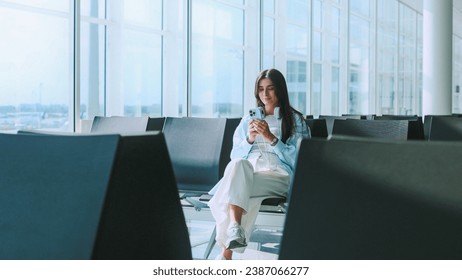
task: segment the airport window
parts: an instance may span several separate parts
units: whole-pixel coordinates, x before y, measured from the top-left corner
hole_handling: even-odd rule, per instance
[[[303,113],[312,115],[375,114],[420,115],[422,111],[423,15],[407,2],[395,0],[152,0],[1,0],[0,5],[0,37],[4,43],[0,45],[0,131],[13,132],[22,129],[37,129],[67,131],[79,131],[97,115],[114,116],[152,116],[240,117],[255,104],[253,93],[255,77],[261,69],[276,67],[286,75],[291,104]],[[460,91],[462,84],[462,46],[460,34],[453,34],[453,113],[462,113],[462,99]],[[80,16],[77,26],[74,26],[76,16]]]
[[[296,109],[302,112],[306,112],[306,103],[307,93],[309,93],[307,80],[309,60],[309,51],[310,17],[305,16],[310,13],[310,9],[308,1],[295,0],[286,1],[287,21],[285,36],[286,35],[285,45],[287,60],[286,65],[288,74],[292,75],[288,81],[288,88],[291,105]]]
[[[416,75],[417,75],[415,83],[416,87],[416,94],[413,112],[411,114],[422,116],[422,106],[423,84],[423,17],[421,14],[417,14],[417,35],[416,50],[417,48],[416,55],[416,65],[417,63]]]
[[[81,2],[80,48],[80,119],[86,120],[90,120],[95,116],[100,116],[105,115],[105,99],[104,90],[106,81],[104,76],[105,70],[105,37],[106,24],[105,17],[106,11],[104,1],[91,1],[87,0]]]
[[[70,109],[72,105],[71,83],[72,79],[71,65],[73,54],[71,44],[72,34],[69,29],[70,19],[69,2],[56,0],[43,2],[21,0],[23,1],[1,1],[0,6],[0,37],[2,41],[0,45],[0,131],[14,131],[24,129],[40,129],[68,131],[72,129],[72,114]]]
[[[331,96],[332,100],[331,105],[331,114],[334,115],[339,115],[340,113],[339,106],[340,106],[339,102],[340,96],[340,68],[335,66],[333,66],[331,70]]]
[[[364,8],[369,6],[369,0],[367,1],[351,1],[350,4],[349,27],[349,70],[350,82],[348,86],[349,101],[348,106],[348,114],[369,114],[369,100],[371,72],[370,55],[371,47],[370,24],[369,12]],[[358,4],[357,2],[364,3],[364,7]]]
[[[416,27],[417,23],[417,13],[406,6],[400,3],[399,8],[400,23],[399,26],[399,53],[398,62],[399,60],[398,69],[398,103],[397,114],[402,115],[414,115],[416,111],[415,100],[417,95],[416,82],[417,74],[416,76],[417,58],[416,54],[417,52],[417,31]]]
[[[242,105],[243,93],[247,92],[244,88],[243,72],[244,66],[244,5],[233,5],[216,1],[206,0],[192,0],[192,44],[191,71],[192,75],[191,84],[192,116],[199,117],[235,117],[242,116],[243,110]]]
[[[264,69],[275,68],[275,59],[274,61],[275,53],[275,25],[276,20],[275,9],[275,4],[274,0],[270,0],[261,2],[262,8],[262,18],[261,35],[262,39],[261,41],[262,57],[261,68]]]
[[[322,77],[321,79],[322,73],[322,65],[320,64],[313,64],[312,75],[311,97],[311,114],[315,116],[318,116],[322,114],[321,110],[321,97],[322,83],[321,85]]]
[[[377,88],[379,100],[379,105],[381,114],[395,114],[396,110],[397,74],[398,67],[397,63],[398,49],[398,1],[391,0],[379,0],[377,10],[378,24],[377,28],[378,32],[377,39],[377,77]]]
[[[341,75],[344,71],[341,66],[342,58],[341,44],[345,41],[341,31],[342,5],[343,1],[323,1],[313,0],[313,13],[312,40],[311,44],[312,48],[312,65],[311,106],[311,114],[316,115],[336,115],[340,114],[340,93]]]

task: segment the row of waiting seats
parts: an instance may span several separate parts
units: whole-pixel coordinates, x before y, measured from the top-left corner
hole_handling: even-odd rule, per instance
[[[369,118],[359,116],[321,116],[317,119],[306,117],[306,123],[311,129],[312,138],[321,138],[334,137],[339,135],[361,137],[403,140],[439,140],[441,141],[462,140],[462,119],[457,115],[438,116],[434,115],[426,115],[423,122],[422,117],[416,116],[373,116]]]
[[[144,117],[95,117],[90,130],[90,134],[106,134],[115,133],[120,134],[141,133],[152,130],[161,131],[166,143],[171,164],[174,172],[176,184],[183,207],[188,219],[213,219],[209,211],[200,211],[208,208],[207,202],[210,198],[208,193],[223,175],[225,167],[230,160],[230,155],[232,147],[232,136],[241,119],[211,118],[187,118],[165,117],[154,118]],[[264,201],[262,209],[267,213],[276,213],[282,216],[275,224],[283,226],[283,206],[284,198],[272,198]],[[213,233],[203,257],[208,258],[215,241],[215,237]],[[20,134],[43,134],[43,131],[19,131]]]
[[[185,224],[184,207],[180,205],[179,191],[199,209],[192,197],[212,186],[221,176],[226,162],[221,153],[229,155],[232,133],[239,120],[233,119],[159,118],[141,118],[145,130],[155,122],[163,133],[149,132],[138,135],[107,135],[116,132],[103,129],[103,122],[115,121],[117,132],[139,133],[130,129],[136,125],[127,125],[126,132],[117,117],[95,119],[91,135],[76,135],[72,137],[23,131],[16,135],[0,135],[0,147],[3,159],[0,163],[0,205],[10,210],[4,219],[6,225],[0,233],[0,239],[4,244],[0,250],[0,259],[191,259],[191,249]],[[459,161],[462,154],[462,143],[433,141],[402,141],[390,139],[352,138],[344,136],[329,139],[302,140],[284,226],[284,230],[279,259],[461,259],[462,253],[459,237],[462,233],[462,193]]]
[[[279,255],[279,259],[294,260],[457,260],[462,259],[462,172],[462,141],[406,141],[383,139],[345,137],[327,140],[319,139],[303,140],[300,148]]]
[[[121,136],[114,134],[61,135],[41,133],[0,134],[0,204],[1,210],[0,259],[27,259],[31,260],[44,259],[54,260],[63,259],[79,260],[92,259],[191,259],[192,255],[185,219],[178,197],[175,179],[164,137],[161,133],[154,132]]]

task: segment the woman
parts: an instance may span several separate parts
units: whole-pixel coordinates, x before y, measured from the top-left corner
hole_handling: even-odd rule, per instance
[[[257,105],[263,109],[264,119],[255,119],[249,115],[244,116],[235,131],[233,138],[233,147],[231,153],[231,161],[227,166],[223,177],[209,193],[214,195],[208,204],[216,221],[217,243],[224,249],[216,259],[232,259],[233,251],[242,253],[247,245],[247,239],[250,235],[262,201],[269,197],[285,197],[292,179],[297,152],[297,142],[304,137],[311,137],[301,113],[292,108],[289,102],[287,86],[284,76],[276,69],[263,70],[255,81],[255,96]]]

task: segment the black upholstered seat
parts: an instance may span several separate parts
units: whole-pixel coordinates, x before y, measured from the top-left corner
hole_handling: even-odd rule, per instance
[[[227,162],[222,158],[227,156],[229,162],[229,151],[226,156],[222,148],[225,144],[225,132],[227,121],[225,118],[182,118],[166,117],[165,124],[163,130],[176,178],[179,190],[183,192],[200,192],[207,193],[220,179]]]
[[[402,141],[364,139],[320,140],[303,140],[300,148],[279,257],[281,259],[357,259],[361,260],[376,259],[429,259],[433,260],[462,258],[462,202],[461,173],[462,143],[450,142]]]
[[[90,132],[93,133],[136,133],[143,132],[147,131],[149,117],[146,116],[142,117],[135,117],[117,116],[107,117],[99,116],[95,116],[92,124]]]
[[[409,121],[405,120],[358,120],[350,119],[344,120],[338,119],[334,121],[332,135],[333,137],[340,135],[373,138],[391,139],[400,140],[407,140],[409,133]]]
[[[2,226],[0,233],[0,259],[191,259],[191,249],[185,221],[179,200],[173,172],[163,135],[158,132],[140,135],[125,136],[115,135],[68,135],[34,134],[0,134],[0,207]]]
[[[433,141],[462,141],[462,118],[455,116],[432,116],[430,120],[428,136],[428,140]]]

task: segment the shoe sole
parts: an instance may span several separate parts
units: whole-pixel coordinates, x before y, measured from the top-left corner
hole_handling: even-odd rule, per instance
[[[247,245],[245,241],[245,238],[244,241],[242,243],[235,240],[230,241],[230,242],[227,248],[228,250],[232,250],[238,248],[246,247]]]

